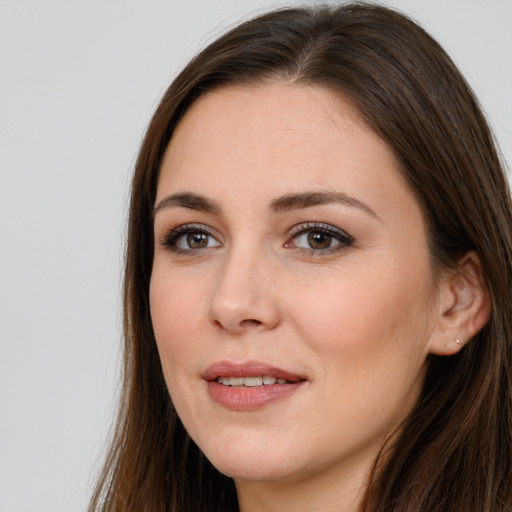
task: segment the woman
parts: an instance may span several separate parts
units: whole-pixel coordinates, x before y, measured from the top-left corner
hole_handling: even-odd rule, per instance
[[[90,510],[207,511],[308,510],[379,511],[504,511],[512,509],[511,250],[512,217],[507,183],[490,132],[471,91],[446,54],[422,29],[401,15],[376,5],[351,5],[275,11],[238,26],[201,52],[172,83],[153,117],[140,150],[133,183],[125,281],[125,352],[123,397],[112,447]]]

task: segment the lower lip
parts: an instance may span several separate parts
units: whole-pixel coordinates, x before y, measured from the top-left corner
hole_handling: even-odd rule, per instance
[[[304,381],[294,383],[282,384],[277,384],[265,386],[245,387],[225,386],[215,381],[209,381],[208,385],[210,397],[219,404],[229,409],[242,411],[247,410],[253,410],[283,399],[291,395],[301,387]]]

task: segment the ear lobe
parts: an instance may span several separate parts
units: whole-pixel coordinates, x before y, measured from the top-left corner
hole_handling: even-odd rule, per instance
[[[451,355],[456,353],[476,334],[483,328],[490,318],[491,310],[491,300],[478,255],[473,251],[469,251],[459,262],[458,268],[449,270],[440,285],[439,295],[440,299],[440,315],[438,328],[435,335],[431,338],[430,353],[438,355]]]

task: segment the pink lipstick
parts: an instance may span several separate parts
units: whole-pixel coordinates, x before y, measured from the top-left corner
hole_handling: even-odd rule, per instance
[[[234,410],[253,410],[287,397],[299,389],[306,381],[305,377],[261,362],[251,361],[240,364],[224,361],[220,361],[208,367],[202,376],[208,383],[208,388],[210,396],[214,401],[227,408]]]

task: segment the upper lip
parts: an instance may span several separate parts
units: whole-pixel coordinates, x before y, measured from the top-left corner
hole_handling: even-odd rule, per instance
[[[204,371],[203,378],[208,381],[213,381],[219,377],[248,377],[269,376],[277,378],[281,378],[291,382],[298,382],[306,379],[305,376],[265,363],[256,361],[249,361],[242,363],[236,363],[228,361],[219,361],[211,365]]]

